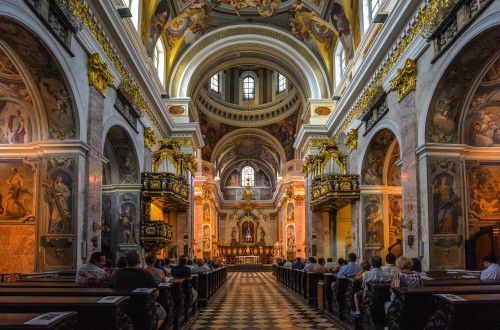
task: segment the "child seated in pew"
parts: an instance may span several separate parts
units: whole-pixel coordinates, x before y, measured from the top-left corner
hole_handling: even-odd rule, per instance
[[[361,313],[361,304],[365,297],[367,293],[368,289],[367,283],[369,282],[384,283],[389,282],[392,280],[389,274],[388,274],[383,270],[381,269],[382,265],[382,258],[379,256],[372,256],[370,263],[372,267],[370,271],[363,273],[363,277],[362,290],[358,291],[354,296],[356,311],[351,313],[354,317],[359,317]],[[365,261],[361,265],[363,270],[367,268],[365,263],[369,262]]]
[[[355,279],[358,280],[364,280],[365,274],[370,271],[371,267],[370,262],[368,261],[364,261],[360,263],[361,269],[361,270],[357,275],[356,273]]]
[[[391,288],[391,300],[385,303],[385,310],[386,314],[392,302],[395,298],[395,294],[392,292],[392,288],[399,287],[423,287],[423,282],[422,277],[416,272],[412,270],[413,265],[413,261],[408,257],[402,256],[396,261],[396,265],[399,269],[399,272],[394,277],[392,281]]]

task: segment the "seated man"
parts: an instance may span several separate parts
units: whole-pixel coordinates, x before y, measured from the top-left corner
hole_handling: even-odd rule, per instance
[[[394,264],[396,260],[396,256],[392,253],[388,253],[386,256],[386,266],[382,267],[382,270],[389,274],[392,278],[399,272],[399,270]]]
[[[482,271],[481,276],[481,280],[500,280],[500,266],[497,262],[497,257],[493,255],[488,255],[483,258],[483,264],[485,268],[486,269]]]
[[[283,259],[279,259],[278,266],[283,266],[285,264],[285,260]]]
[[[111,277],[109,285],[110,288],[137,289],[136,288],[158,288],[152,274],[141,268],[141,259],[139,254],[135,251],[130,251],[125,255],[127,267],[116,270]],[[158,327],[159,329],[166,317],[166,311],[159,303],[155,302],[158,321]],[[157,289],[153,292],[155,300],[159,294]]]
[[[338,275],[340,277],[348,277],[346,278],[354,277],[361,271],[361,267],[355,263],[357,259],[357,258],[356,254],[352,253],[351,252],[348,256],[348,264],[342,267],[339,272]]]
[[[379,256],[373,256],[370,261],[372,269],[364,275],[362,286],[362,290],[358,291],[354,296],[355,306],[356,304],[356,310],[354,316],[358,317],[361,313],[361,303],[365,297],[367,293],[368,289],[367,283],[370,282],[383,283],[387,282],[388,283],[392,281],[392,277],[386,272],[381,269],[382,263],[382,258]]]
[[[309,257],[308,262],[305,266],[303,270],[306,272],[313,272],[315,267],[316,267],[316,262],[317,262],[315,258],[313,257]]]
[[[174,277],[187,277],[191,276],[191,269],[185,265],[188,263],[186,258],[181,256],[179,259],[178,263],[176,266],[172,268],[171,275]]]
[[[340,268],[338,264],[333,261],[333,258],[329,257],[328,259],[327,257],[327,263],[325,265],[329,272],[334,272],[340,270]]]
[[[302,260],[299,256],[298,258],[297,256],[296,261],[292,266],[292,270],[297,269],[297,270],[301,270],[304,269],[305,265],[302,261]]]
[[[291,260],[289,259],[288,259],[283,266],[286,267],[292,267],[292,265],[293,265]]]
[[[102,252],[93,252],[90,258],[89,263],[84,264],[77,269],[76,274],[75,283],[88,283],[89,279],[96,281],[107,281],[107,274],[104,269],[106,261],[105,256]]]

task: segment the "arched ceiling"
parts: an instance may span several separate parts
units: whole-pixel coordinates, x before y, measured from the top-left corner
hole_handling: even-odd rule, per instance
[[[228,27],[249,24],[256,27],[266,27],[281,31],[300,43],[310,51],[326,73],[329,87],[333,85],[333,54],[337,40],[341,41],[350,59],[353,55],[355,48],[359,41],[359,5],[357,0],[250,0],[144,0],[142,8],[142,37],[149,54],[152,55],[154,46],[161,37],[166,47],[166,75],[168,79],[178,59],[188,50],[189,46],[213,31],[228,29]]]

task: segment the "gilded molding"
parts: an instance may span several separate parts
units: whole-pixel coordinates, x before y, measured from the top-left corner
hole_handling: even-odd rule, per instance
[[[192,154],[185,154],[180,152],[180,143],[178,139],[174,139],[166,138],[160,142],[157,150],[152,153],[152,164],[153,172],[157,172],[160,166],[167,157],[174,166],[175,166],[178,177],[179,176],[185,177],[187,175],[186,170],[189,170],[194,176],[198,169],[198,164],[195,158]]]
[[[158,140],[157,137],[151,127],[145,127],[144,132],[144,145],[152,151],[153,150],[153,146],[157,143]]]
[[[347,156],[340,148],[333,138],[328,140],[321,140],[322,142],[319,147],[321,151],[316,155],[312,155],[308,156],[302,165],[301,170],[305,177],[312,171],[314,179],[322,177],[324,169],[330,159],[334,158],[333,159],[337,164],[341,170],[341,174],[347,174],[346,160]]]
[[[387,58],[386,62],[380,65],[380,70],[377,70],[376,76],[372,79],[372,83],[362,92],[360,97],[337,130],[334,136],[335,139],[340,135],[359,114],[365,108],[363,99],[372,93],[375,86],[380,85],[389,72],[393,67],[416,37],[421,33],[424,37],[428,30],[429,27],[436,18],[439,13],[440,7],[443,1],[449,1],[447,0],[430,0],[428,4],[424,8],[420,9],[416,16],[412,21],[411,26],[405,30],[406,34],[402,37],[398,39],[399,43],[390,48],[392,50],[385,58]]]
[[[357,132],[358,133],[357,129],[351,129],[351,130],[346,136],[344,139],[344,143],[349,147],[349,152],[351,152],[355,149],[357,148],[358,136]]]
[[[315,147],[319,148],[327,139],[312,139],[308,141],[308,142],[304,148],[303,153],[306,153],[310,147]]]
[[[105,63],[102,63],[98,53],[93,54],[89,55],[88,62],[88,72],[89,84],[94,85],[101,93],[104,97],[106,94],[106,88],[112,86],[114,82],[114,77],[107,69],[109,64]]]
[[[417,69],[416,60],[408,58],[402,70],[398,68],[398,73],[396,77],[392,79],[390,83],[392,90],[398,90],[398,101],[400,101],[412,90],[416,88],[416,77]]]
[[[87,4],[82,0],[67,0],[66,2],[68,7],[66,14],[72,16],[77,21],[83,25],[82,30],[86,25],[89,29],[89,30],[101,47],[110,60],[113,65],[119,73],[123,80],[122,84],[133,93],[135,103],[138,107],[141,113],[146,113],[154,125],[158,132],[160,132],[163,138],[166,138],[166,134],[156,117],[149,107],[148,103],[142,93],[140,88],[129,75],[129,69],[125,67],[115,50],[115,47],[110,43],[109,39],[103,33],[100,26],[94,22],[93,16]],[[66,1],[59,0],[61,3]]]

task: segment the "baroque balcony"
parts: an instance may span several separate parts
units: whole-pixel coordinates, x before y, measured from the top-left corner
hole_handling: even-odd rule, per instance
[[[360,195],[359,186],[359,175],[341,174],[343,175],[331,175],[312,184],[310,196],[310,200],[313,211],[328,211],[339,210],[348,205],[352,202],[359,199]]]
[[[157,207],[165,211],[173,210],[184,211],[188,209],[189,205],[189,186],[184,178],[175,175],[171,173],[161,173],[143,172],[141,175],[141,182],[142,186],[141,191],[141,208],[149,208],[151,203]],[[146,219],[144,216],[144,210],[142,210],[143,218],[141,219]],[[142,205],[143,202],[149,205]]]
[[[160,250],[166,247],[172,243],[172,238],[173,234],[172,230],[172,226],[162,221],[140,221],[140,242],[146,251],[147,252],[155,252]]]

